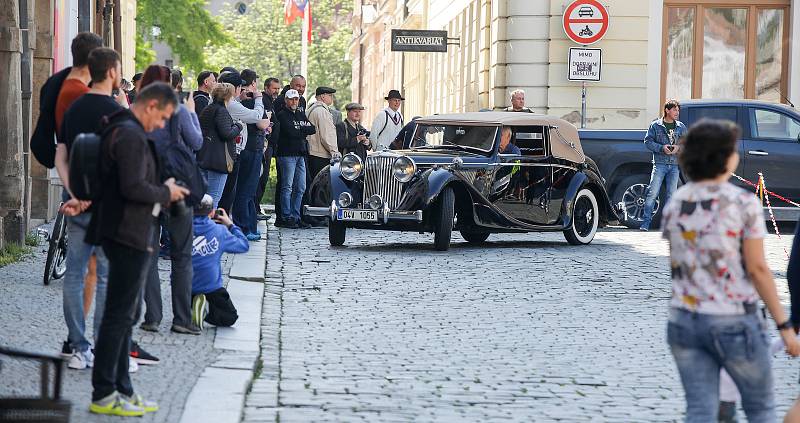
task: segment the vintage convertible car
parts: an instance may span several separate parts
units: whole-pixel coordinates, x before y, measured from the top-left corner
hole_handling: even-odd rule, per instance
[[[509,232],[562,231],[570,245],[588,244],[592,241],[598,228],[619,219],[604,187],[603,180],[594,162],[583,154],[577,131],[572,124],[554,117],[525,113],[497,112],[474,112],[433,116],[417,120],[416,130],[402,150],[387,150],[370,153],[363,162],[356,154],[347,154],[320,173],[310,186],[311,205],[304,207],[304,215],[328,217],[329,243],[335,247],[344,244],[347,228],[432,232],[436,250],[448,250],[452,231],[457,229],[469,243],[482,243],[492,233]],[[520,154],[498,153],[502,130],[507,127],[512,131],[511,142],[519,148]]]

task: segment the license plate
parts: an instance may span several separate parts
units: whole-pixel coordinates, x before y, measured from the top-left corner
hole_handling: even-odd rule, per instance
[[[369,210],[356,210],[338,209],[338,220],[347,221],[369,221],[374,222],[378,220],[377,211]]]

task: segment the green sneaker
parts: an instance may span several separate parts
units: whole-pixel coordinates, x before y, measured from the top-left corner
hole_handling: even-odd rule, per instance
[[[145,415],[145,409],[133,404],[120,395],[116,391],[108,396],[100,400],[92,402],[89,407],[89,411],[96,414],[109,415],[127,417],[139,417]]]
[[[192,321],[200,330],[204,330],[204,320],[207,314],[207,302],[206,298],[204,294],[199,294],[194,297],[192,303]]]
[[[153,401],[148,401],[144,399],[138,394],[134,394],[130,398],[123,395],[119,395],[124,399],[135,406],[142,408],[146,412],[155,412],[159,410],[159,407],[157,403]]]

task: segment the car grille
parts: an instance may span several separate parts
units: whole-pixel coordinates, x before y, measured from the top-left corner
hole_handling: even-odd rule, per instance
[[[372,195],[377,194],[387,203],[390,209],[394,210],[397,206],[400,200],[401,194],[401,183],[392,176],[392,166],[397,157],[393,156],[386,156],[377,155],[373,156],[368,156],[365,163],[364,192],[363,200],[365,205]]]

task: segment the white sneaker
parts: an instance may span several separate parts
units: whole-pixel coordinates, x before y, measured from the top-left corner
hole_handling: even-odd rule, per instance
[[[73,351],[68,363],[68,368],[79,370],[93,367],[94,356],[90,349],[82,352],[77,351]]]
[[[137,364],[136,360],[129,358],[129,374],[131,373],[135,373],[138,371],[139,367],[138,362]]]

